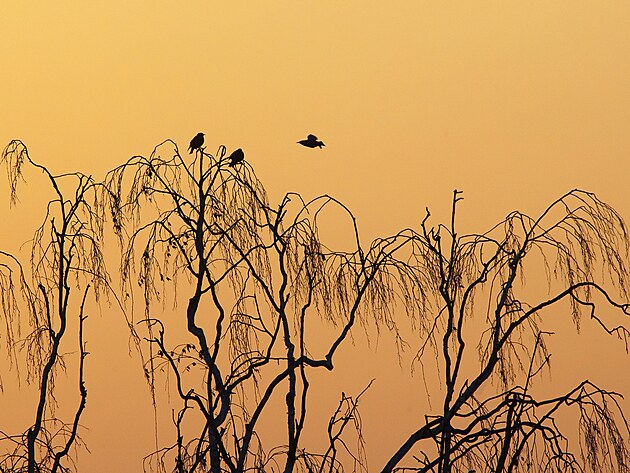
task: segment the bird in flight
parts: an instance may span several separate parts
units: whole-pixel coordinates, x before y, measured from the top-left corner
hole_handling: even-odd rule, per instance
[[[313,134],[309,134],[305,140],[301,140],[296,143],[298,143],[306,147],[312,148],[316,148],[317,147],[321,148],[326,145],[321,141],[318,141],[317,137]]]
[[[229,166],[234,167],[235,165],[244,161],[244,154],[243,149],[239,148],[230,154],[229,158],[230,160]]]
[[[192,152],[198,149],[203,145],[204,141],[204,133],[199,132],[190,142],[189,150],[189,154],[192,154]]]

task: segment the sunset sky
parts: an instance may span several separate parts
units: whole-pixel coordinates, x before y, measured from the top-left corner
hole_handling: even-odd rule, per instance
[[[459,220],[464,231],[482,232],[515,208],[534,214],[564,192],[576,187],[593,192],[630,220],[630,1],[596,1],[292,1],[80,2],[4,2],[0,9],[0,147],[18,138],[28,146],[31,157],[58,173],[77,170],[99,179],[109,169],[135,154],[149,155],[156,144],[171,137],[183,153],[196,132],[204,132],[209,152],[224,144],[230,149],[241,147],[274,201],[290,190],[308,197],[326,193],[339,198],[356,213],[364,242],[406,226],[417,227],[428,205],[437,222],[447,220],[453,188],[465,191]],[[94,381],[86,419],[91,455],[85,455],[86,472],[117,471],[96,465],[133,465],[128,471],[139,471],[141,458],[151,447],[151,414],[137,362],[127,357],[124,322],[107,319],[106,313],[93,317],[94,340],[90,362],[103,377]],[[11,223],[0,230],[0,247],[14,246],[28,238],[33,229],[18,225],[29,218],[9,206],[5,177],[0,215]],[[106,429],[113,422],[129,422],[129,435],[149,435],[135,451],[128,440]],[[129,379],[124,390],[108,390],[107,370],[112,364]],[[630,367],[628,357],[608,363],[606,356],[623,356],[621,345],[592,362],[594,366]],[[47,199],[49,190],[25,183],[23,200]],[[307,149],[295,143],[313,132],[327,145],[322,149]],[[391,395],[385,378],[374,390],[373,402]],[[367,371],[353,382],[356,390],[371,380]],[[624,384],[611,372],[611,388],[624,389]],[[112,347],[111,334],[121,354],[98,354]],[[387,435],[375,434],[375,445]],[[143,409],[134,423],[135,407]],[[5,400],[0,399],[0,411],[5,412]]]

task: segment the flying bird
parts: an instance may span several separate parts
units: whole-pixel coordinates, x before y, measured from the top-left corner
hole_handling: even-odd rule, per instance
[[[321,148],[326,145],[321,141],[318,141],[317,137],[313,134],[309,134],[306,140],[301,140],[296,143],[298,143],[306,147],[312,148],[316,148],[317,147]]]
[[[244,159],[244,154],[243,149],[239,148],[230,154],[229,158],[230,160],[229,166],[233,167],[237,164],[242,162]]]
[[[204,133],[198,133],[190,142],[189,150],[189,154],[192,154],[192,152],[198,149],[203,145],[204,141]]]

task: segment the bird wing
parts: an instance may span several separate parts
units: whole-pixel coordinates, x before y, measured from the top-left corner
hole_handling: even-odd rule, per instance
[[[311,134],[310,133],[307,137],[309,141],[316,141],[317,139],[317,137],[315,135]]]

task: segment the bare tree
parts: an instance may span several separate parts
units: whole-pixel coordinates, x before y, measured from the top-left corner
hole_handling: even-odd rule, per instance
[[[305,202],[299,194],[287,194],[276,207],[269,203],[264,187],[246,161],[233,165],[222,145],[214,156],[199,148],[192,163],[184,161],[175,143],[168,140],[157,147],[149,158],[136,156],[109,173],[105,183],[111,217],[123,249],[121,270],[124,293],[132,300],[135,286],[141,286],[144,310],[146,375],[153,390],[160,371],[173,376],[182,407],[173,419],[176,441],[158,450],[146,460],[161,469],[172,463],[176,472],[267,470],[272,465],[287,472],[302,468],[330,471],[342,470],[336,447],[343,429],[354,424],[346,419],[356,418],[356,403],[349,397],[342,398],[353,413],[335,412],[331,421],[339,430],[330,438],[331,446],[325,454],[313,453],[300,445],[307,416],[310,372],[317,369],[332,370],[338,348],[347,341],[353,326],[375,322],[395,327],[390,303],[399,297],[410,297],[396,281],[407,268],[392,258],[393,252],[412,241],[400,234],[374,243],[367,249],[362,248],[354,216],[342,203],[327,195]],[[333,251],[319,238],[318,223],[326,212],[334,211],[341,215],[354,243],[351,251]],[[285,403],[285,442],[268,446],[258,427],[263,412],[270,410],[274,398]],[[188,335],[177,338],[174,320],[160,315],[155,303],[167,301],[169,290],[176,305],[172,317],[184,324]],[[323,320],[334,328],[325,346],[313,347],[313,331]],[[354,452],[353,470],[365,468],[364,456]],[[179,309],[180,300],[188,300],[185,308]]]
[[[37,387],[38,393],[33,422],[23,434],[0,433],[0,444],[6,448],[0,457],[0,471],[33,473],[42,472],[72,471],[74,460],[70,450],[79,443],[79,423],[87,403],[87,391],[84,376],[86,358],[88,354],[84,338],[85,304],[90,286],[97,297],[108,284],[99,242],[103,224],[90,204],[95,196],[95,184],[91,178],[78,173],[54,175],[45,167],[32,160],[25,145],[19,141],[13,141],[3,150],[2,161],[7,165],[12,203],[16,203],[18,186],[25,165],[42,172],[50,184],[54,197],[47,203],[45,216],[32,241],[30,263],[25,265],[17,257],[5,252],[0,252],[0,290],[5,331],[4,343],[14,367],[19,373],[20,365],[27,370],[26,382]],[[56,416],[56,408],[60,402],[55,396],[58,371],[66,371],[72,365],[77,386],[77,399],[62,402],[65,408],[75,412],[68,421]]]
[[[573,190],[555,201],[536,219],[515,211],[486,233],[459,236],[456,231],[456,208],[461,192],[454,192],[450,226],[428,227],[428,210],[408,264],[424,275],[427,286],[435,296],[433,316],[426,317],[421,329],[425,339],[415,360],[425,366],[434,354],[442,385],[440,411],[427,417],[391,457],[381,471],[406,470],[424,472],[621,472],[630,469],[627,444],[628,426],[618,402],[620,395],[601,388],[586,380],[566,392],[547,397],[536,394],[535,380],[551,365],[546,341],[550,334],[543,329],[545,318],[567,312],[579,330],[585,316],[597,326],[627,344],[629,331],[621,324],[610,325],[611,310],[623,316],[630,315],[630,304],[617,302],[607,285],[624,300],[628,300],[627,268],[628,236],[622,219],[614,210],[589,193]],[[555,419],[562,409],[574,409],[580,444],[579,449],[569,448],[568,434],[563,433]],[[548,296],[541,296],[525,278],[529,274],[546,274]],[[470,359],[478,359],[478,370],[470,370]]]
[[[109,221],[120,246],[120,300],[143,365],[158,421],[163,415],[165,394],[176,404],[167,433],[156,426],[156,449],[145,458],[145,470],[191,472],[297,471],[314,472],[368,471],[367,448],[358,404],[369,387],[353,396],[342,393],[318,444],[305,437],[305,427],[313,420],[312,383],[317,372],[333,371],[339,350],[359,334],[391,333],[400,352],[410,345],[399,325],[404,318],[421,340],[413,367],[436,368],[441,403],[390,455],[382,471],[406,470],[422,472],[611,472],[628,470],[628,427],[616,394],[587,380],[551,396],[540,389],[542,374],[551,370],[547,317],[568,313],[579,331],[585,320],[627,344],[627,322],[609,322],[629,314],[627,277],[628,235],[620,215],[593,195],[575,189],[555,201],[536,219],[515,211],[484,234],[458,235],[455,214],[462,193],[454,191],[450,224],[430,227],[428,210],[419,230],[408,229],[363,245],[354,215],[345,205],[327,194],[308,200],[295,193],[286,194],[276,205],[270,203],[265,189],[241,150],[235,160],[222,145],[213,155],[201,144],[183,158],[173,140],[159,144],[149,157],[135,156],[109,172],[101,184],[80,173],[55,175],[31,159],[25,146],[16,140],[4,149],[13,203],[25,164],[43,172],[53,191],[42,226],[35,232],[29,265],[8,253],[0,252],[0,299],[7,352],[15,368],[25,361],[28,381],[39,389],[34,421],[23,434],[0,433],[0,471],[23,472],[72,471],[82,414],[86,406],[84,321],[86,297],[112,293],[102,254],[105,223]],[[63,420],[55,412],[56,373],[70,365],[79,388],[71,419]],[[574,412],[579,447],[556,420],[563,410]],[[323,239],[320,227],[333,224],[346,247],[335,247]],[[546,275],[543,287],[528,280],[527,275]]]

